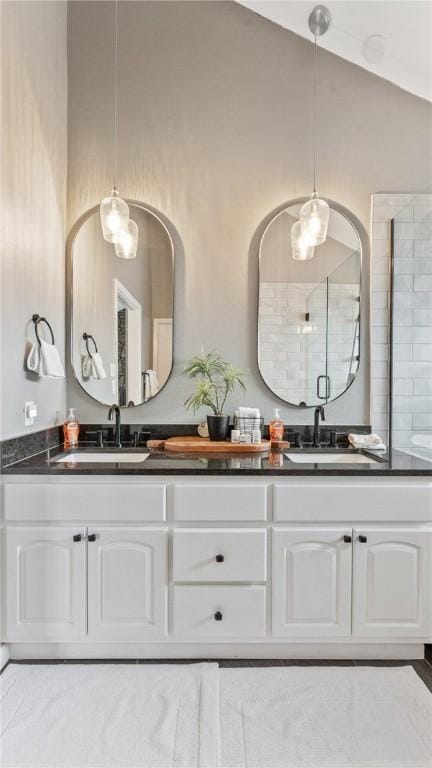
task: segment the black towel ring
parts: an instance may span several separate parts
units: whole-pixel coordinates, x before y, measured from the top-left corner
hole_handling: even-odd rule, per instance
[[[97,345],[93,336],[84,332],[82,337],[85,341],[87,352],[90,357],[93,355],[90,351],[89,346],[89,340],[93,341],[94,347],[94,353],[97,353],[98,351]]]
[[[51,326],[47,319],[43,317],[38,314],[33,314],[32,318],[35,328],[35,333],[38,344],[41,346],[41,341],[38,332],[38,326],[41,322],[47,325],[51,335],[51,342],[54,346],[55,342],[53,331]]]

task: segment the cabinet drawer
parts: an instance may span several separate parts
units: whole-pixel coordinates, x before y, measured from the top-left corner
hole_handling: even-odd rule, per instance
[[[266,531],[255,529],[191,529],[185,530],[175,529],[173,540],[173,577],[175,581],[266,581]]]
[[[161,484],[147,485],[116,483],[87,484],[75,482],[52,484],[37,483],[15,484],[5,484],[5,516],[7,520],[38,521],[84,521],[88,523],[102,521],[156,522],[165,520],[165,486]]]
[[[342,479],[312,482],[294,481],[287,483],[276,483],[273,490],[274,521],[323,522],[349,520],[393,523],[409,521],[426,522],[432,520],[432,484],[419,478],[413,481],[407,478],[395,478],[388,482],[385,478],[377,478],[377,482],[369,482],[366,477],[363,482],[355,479],[343,480]]]
[[[225,484],[186,484],[174,486],[174,519],[180,521],[254,521],[266,521],[266,499],[267,489],[265,485],[251,484],[246,486],[234,483]]]
[[[194,637],[230,638],[261,637],[265,635],[265,586],[188,586],[176,585],[174,589],[173,620],[174,624],[174,634],[178,637]]]

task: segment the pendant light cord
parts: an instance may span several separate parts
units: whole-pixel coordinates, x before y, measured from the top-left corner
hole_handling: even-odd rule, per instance
[[[115,23],[114,46],[114,134],[113,141],[114,187],[117,187],[117,149],[118,117],[118,0],[115,0]]]
[[[316,131],[317,126],[316,111],[316,90],[317,68],[317,37],[315,33],[314,38],[314,55],[313,78],[313,190],[314,196],[316,193]]]

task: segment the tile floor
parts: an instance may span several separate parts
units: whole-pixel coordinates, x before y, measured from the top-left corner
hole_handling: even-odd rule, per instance
[[[48,660],[28,660],[9,662],[10,663],[37,664],[71,664],[75,663],[80,664],[87,663],[92,664],[105,663],[128,664],[156,664],[160,663],[167,664],[182,664],[206,661],[218,663],[221,668],[234,667],[312,666],[368,666],[387,667],[411,665],[432,694],[432,651],[427,650],[427,658],[420,660],[390,660],[386,661],[380,660],[306,660],[266,659],[250,659],[246,660],[234,659],[150,659],[118,659],[114,660],[106,659]]]

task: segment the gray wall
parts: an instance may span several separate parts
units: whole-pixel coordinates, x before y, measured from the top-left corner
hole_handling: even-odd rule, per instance
[[[1,60],[2,70],[1,93],[1,336],[1,413],[0,440],[49,426],[64,419],[66,394],[65,380],[36,380],[24,371],[26,342],[35,340],[31,315],[36,312],[46,316],[52,324],[60,354],[64,358],[65,297],[64,290],[67,136],[67,8],[64,2],[44,2],[2,2],[1,7]],[[34,400],[40,410],[33,427],[25,428],[23,410],[25,400]]]
[[[124,414],[127,419],[147,422],[193,419],[182,406],[191,384],[180,375],[185,361],[202,347],[219,349],[234,363],[247,370],[247,404],[259,404],[267,418],[278,404],[259,377],[256,359],[257,251],[256,228],[268,213],[288,200],[307,194],[312,184],[311,44],[232,2],[121,2],[119,9],[120,73],[119,116],[119,188],[125,196],[141,200],[164,212],[178,229],[184,251],[176,262],[175,327],[175,371],[162,393],[151,403]],[[331,54],[320,51],[318,186],[323,195],[348,207],[369,230],[370,196],[376,190],[423,190],[430,182],[431,105]],[[102,2],[73,2],[69,4],[69,113],[68,226],[111,189],[112,52],[111,48],[113,4]],[[361,374],[347,395],[328,408],[328,418],[337,423],[369,422],[368,357],[363,353]],[[90,401],[73,381],[68,388],[68,399],[83,420],[105,419],[105,409]],[[282,415],[287,422],[310,421],[312,414],[282,406]]]

